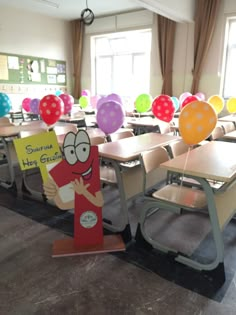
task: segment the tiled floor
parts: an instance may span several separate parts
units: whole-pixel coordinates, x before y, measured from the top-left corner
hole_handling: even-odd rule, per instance
[[[236,303],[236,278],[234,277],[224,297],[220,303],[183,288],[163,278],[156,274],[129,263],[111,254],[106,254],[58,258],[51,258],[53,241],[62,238],[66,237],[64,233],[12,211],[5,206],[0,206],[0,315],[29,315],[33,314],[44,315],[96,315],[103,314],[108,315],[113,314],[117,315],[130,314],[139,315],[146,314],[175,315],[187,315],[220,314],[235,315]],[[18,203],[13,198],[10,203]],[[0,200],[4,197],[0,194]]]

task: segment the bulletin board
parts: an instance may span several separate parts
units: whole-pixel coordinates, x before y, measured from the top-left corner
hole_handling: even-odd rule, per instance
[[[16,84],[20,84],[49,85],[66,86],[66,62],[61,60],[56,60],[37,57],[21,55],[2,53],[0,53],[0,83]]]

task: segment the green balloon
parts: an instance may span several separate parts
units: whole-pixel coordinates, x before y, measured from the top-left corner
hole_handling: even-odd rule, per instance
[[[79,103],[81,107],[82,108],[86,108],[89,104],[89,98],[86,96],[81,96],[79,99]]]
[[[137,112],[142,113],[147,112],[151,107],[152,103],[152,99],[151,95],[147,94],[141,94],[136,98],[135,103],[135,107],[137,111]]]

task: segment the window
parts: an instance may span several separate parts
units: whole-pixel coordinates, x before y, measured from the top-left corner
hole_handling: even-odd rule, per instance
[[[224,69],[223,73],[222,96],[226,99],[230,98],[231,97],[236,96],[235,78],[236,70],[236,17],[231,17],[227,19],[226,27],[225,46],[225,57],[223,63],[223,69]]]
[[[150,79],[150,63],[151,41],[151,30],[143,30],[139,31],[133,31],[95,36],[91,37],[92,75],[92,90],[99,95],[107,95],[111,93],[116,93],[124,97],[135,97],[142,93],[149,93]]]

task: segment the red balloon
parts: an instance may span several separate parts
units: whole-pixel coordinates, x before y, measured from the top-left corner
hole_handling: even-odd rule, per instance
[[[39,112],[43,121],[48,125],[51,125],[58,121],[62,113],[61,104],[61,99],[55,95],[51,94],[44,96],[41,100],[39,106]]]
[[[192,102],[199,101],[199,98],[197,96],[193,95],[189,96],[188,97],[184,99],[183,103],[181,105],[181,109],[182,109],[187,105]]]
[[[152,111],[156,118],[166,122],[170,122],[173,118],[175,110],[175,107],[173,102],[170,96],[166,95],[162,94],[164,95],[160,95],[153,100],[152,105]]]

